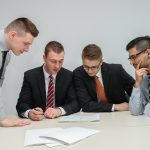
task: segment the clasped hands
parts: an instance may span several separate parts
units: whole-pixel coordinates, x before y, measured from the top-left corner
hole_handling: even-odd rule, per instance
[[[58,108],[49,108],[44,112],[41,108],[37,107],[29,111],[28,116],[30,119],[37,121],[43,120],[45,117],[47,118],[54,119],[52,118],[56,118],[62,115],[60,114],[62,113],[60,109]]]

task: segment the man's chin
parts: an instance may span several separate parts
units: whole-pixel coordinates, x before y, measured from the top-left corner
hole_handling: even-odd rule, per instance
[[[51,74],[56,75],[59,71],[58,69],[57,71],[53,71],[53,73]]]
[[[18,56],[22,53],[14,53],[14,52],[12,53],[16,56]]]
[[[13,54],[17,56],[21,55],[23,52],[21,51],[13,51],[12,49]]]
[[[96,75],[94,74],[87,74],[91,77],[94,77]]]

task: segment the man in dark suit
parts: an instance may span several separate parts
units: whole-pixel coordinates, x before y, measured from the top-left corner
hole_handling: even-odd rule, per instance
[[[78,104],[76,96],[72,82],[72,78],[73,76],[72,72],[62,67],[64,59],[64,50],[63,46],[59,43],[55,41],[52,41],[47,44],[45,48],[44,57],[43,55],[44,61],[44,65],[40,67],[25,72],[23,84],[18,101],[16,108],[17,108],[18,115],[21,117],[25,117],[29,118],[33,120],[41,120],[45,117],[50,118],[54,118],[58,117],[62,115],[68,115],[76,112],[80,110],[79,104]]]
[[[83,65],[75,69],[73,73],[74,75],[74,82],[79,102],[80,102],[83,111],[88,112],[104,112],[119,111],[123,111],[128,110],[128,96],[130,96],[132,91],[132,87],[133,87],[135,81],[134,80],[123,68],[120,64],[108,64],[104,62],[103,63],[102,56],[101,48],[94,44],[90,44],[83,49],[82,56]]]

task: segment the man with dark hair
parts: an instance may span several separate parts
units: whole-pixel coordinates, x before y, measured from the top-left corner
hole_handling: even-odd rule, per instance
[[[4,78],[5,71],[8,64],[10,60],[10,55],[9,51],[11,51],[17,56],[23,53],[28,51],[29,47],[33,42],[34,38],[37,37],[39,32],[34,24],[27,18],[18,18],[10,23],[5,29],[0,31],[0,118],[3,118],[4,114],[3,105],[1,95],[1,90]],[[25,125],[30,123],[19,119],[7,119],[9,118],[1,120],[0,121],[0,126],[20,126]]]
[[[64,50],[63,46],[59,43],[55,41],[51,41],[46,45],[44,54],[43,59],[44,59],[44,63],[41,67],[35,68],[26,72],[25,72],[23,84],[18,101],[16,108],[19,116],[29,118],[33,120],[37,120],[39,121],[43,119],[44,117],[53,119],[62,115],[68,115],[79,111],[80,109],[79,105],[77,101],[76,95],[72,81],[72,72],[62,67],[64,59]]]
[[[85,47],[82,52],[82,59],[83,65],[75,69],[73,73],[74,75],[74,82],[79,102],[80,102],[83,111],[86,112],[105,112],[120,111],[124,111],[128,110],[128,100],[127,95],[130,96],[132,91],[132,88],[134,83],[134,79],[124,70],[120,64],[108,64],[104,62],[103,63],[101,48],[94,44],[90,44]]]
[[[126,49],[128,51],[130,64],[134,66],[135,70],[135,77],[136,79],[130,99],[129,106],[129,108],[130,110],[132,115],[141,115],[144,113],[149,116],[150,116],[150,74],[150,37],[148,36],[142,36],[144,37],[139,37],[134,39],[127,44]]]

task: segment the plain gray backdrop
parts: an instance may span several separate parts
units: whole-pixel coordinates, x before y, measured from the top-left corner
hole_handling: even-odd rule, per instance
[[[102,48],[104,61],[111,63],[118,63],[122,64],[126,71],[134,77],[134,70],[127,60],[128,55],[125,49],[127,43],[134,38],[139,36],[150,35],[150,21],[149,17],[150,11],[150,1],[148,0],[86,0],[32,0],[28,1],[18,0],[0,0],[0,29],[2,29],[10,22],[15,19],[19,17],[27,17],[31,19],[37,26],[40,32],[39,36],[35,40],[31,47],[29,52],[24,54],[19,57],[12,55],[12,58],[7,68],[5,79],[3,87],[3,100],[5,105],[5,109],[8,114],[15,114],[16,112],[15,106],[17,101],[22,84],[24,72],[29,69],[42,65],[43,61],[42,57],[45,45],[51,40],[55,40],[61,42],[64,46],[66,52],[65,57],[64,67],[72,70],[81,65],[81,53],[83,48],[88,44],[94,43],[98,45]]]

